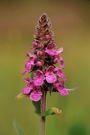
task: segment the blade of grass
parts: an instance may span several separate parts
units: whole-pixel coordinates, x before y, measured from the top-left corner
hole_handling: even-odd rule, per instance
[[[13,120],[13,124],[16,131],[18,135],[26,135],[24,134],[22,129],[19,125],[15,120]]]

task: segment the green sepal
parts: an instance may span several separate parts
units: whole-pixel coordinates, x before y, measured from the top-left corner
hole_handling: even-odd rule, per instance
[[[33,81],[34,75],[34,73],[32,71],[30,74],[30,77]]]
[[[40,100],[36,102],[34,101],[32,101],[32,105],[33,104],[35,109],[35,113],[38,115],[40,115],[40,112],[41,100]]]
[[[55,114],[59,115],[63,112],[57,108],[53,107],[47,110],[39,116],[45,117],[44,116],[54,115]]]
[[[24,135],[22,128],[20,127],[18,123],[14,120],[13,122],[14,128],[15,128],[18,135]]]

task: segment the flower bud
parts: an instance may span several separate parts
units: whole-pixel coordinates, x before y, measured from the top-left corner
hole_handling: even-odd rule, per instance
[[[58,61],[57,58],[56,58],[53,60],[53,61],[55,65]]]
[[[43,41],[43,37],[40,37],[40,41]]]
[[[54,72],[55,74],[58,70],[57,66],[55,69],[54,67]]]
[[[37,46],[37,42],[35,40],[33,43],[34,46]]]
[[[50,39],[51,38],[50,35],[46,35],[46,37],[45,35],[46,39]]]
[[[44,55],[43,54],[43,52],[42,51],[38,51],[37,55],[38,54],[40,56]]]
[[[38,48],[40,49],[44,46],[42,44],[38,44]]]
[[[41,67],[42,66],[42,62],[41,61],[37,61],[36,64],[36,66],[40,66]]]

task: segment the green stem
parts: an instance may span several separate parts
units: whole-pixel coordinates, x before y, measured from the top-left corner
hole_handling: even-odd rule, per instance
[[[45,127],[46,117],[44,116],[43,118],[41,115],[40,119],[40,135],[45,135]],[[41,100],[41,114],[44,112],[45,112],[46,108],[46,92],[44,90]]]

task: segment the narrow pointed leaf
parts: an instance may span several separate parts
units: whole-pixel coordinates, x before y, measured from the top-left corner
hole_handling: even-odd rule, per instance
[[[20,94],[16,96],[16,100],[19,100],[25,97],[26,97],[28,96],[22,93],[20,93]]]
[[[32,101],[33,106],[34,104],[35,109],[35,113],[39,115],[40,115],[40,110],[41,100],[37,101],[39,102]]]
[[[55,114],[59,115],[63,112],[57,108],[53,107],[47,110],[39,116],[45,117],[44,116],[54,115]]]
[[[23,131],[17,122],[14,120],[13,122],[14,128],[15,128],[18,135],[24,135]]]

